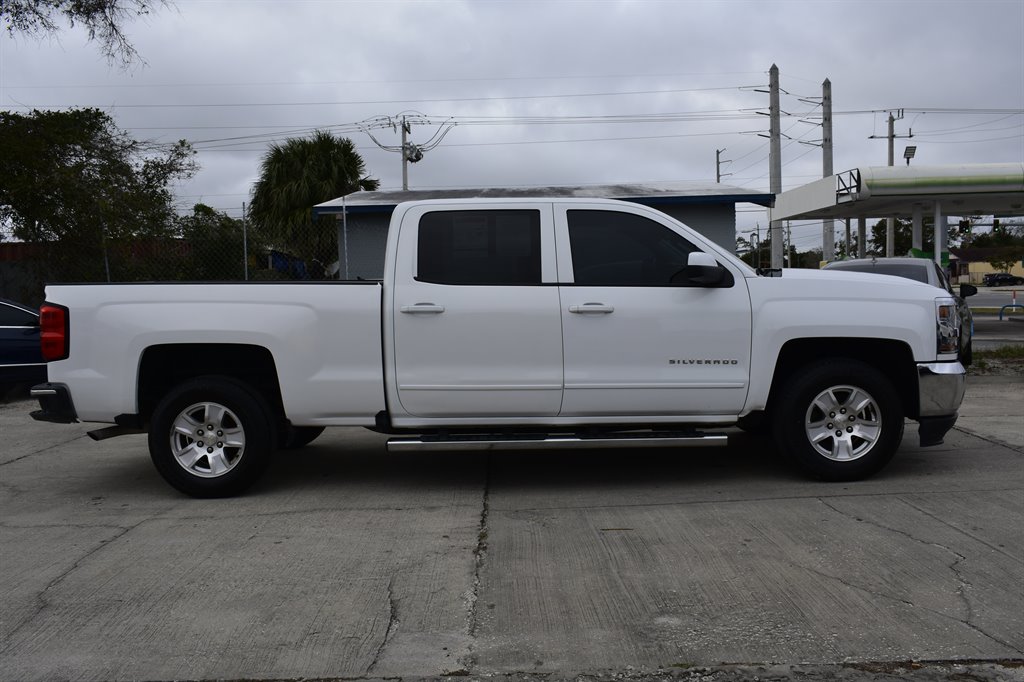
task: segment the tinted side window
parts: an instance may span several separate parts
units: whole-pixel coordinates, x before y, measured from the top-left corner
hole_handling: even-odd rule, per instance
[[[622,212],[595,210],[568,210],[567,216],[575,284],[594,286],[640,285],[645,286],[669,286],[672,276],[685,267],[689,253],[699,250],[695,245],[668,228],[643,216]]]
[[[426,282],[446,284],[505,285],[529,285],[541,283],[541,258],[540,213],[535,210],[484,210],[480,211],[438,211],[425,214],[419,222],[417,280]]]
[[[0,327],[8,327],[17,326],[32,327],[39,325],[38,319],[34,314],[6,304],[0,303]]]

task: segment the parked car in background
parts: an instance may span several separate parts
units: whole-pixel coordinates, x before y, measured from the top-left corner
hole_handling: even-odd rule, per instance
[[[46,380],[47,376],[46,366],[40,349],[40,336],[39,313],[34,309],[6,299],[0,299],[0,388],[22,383],[32,383]]]
[[[840,270],[870,273],[900,277],[939,287],[953,296],[956,301],[961,324],[960,359],[962,364],[969,365],[972,361],[973,316],[965,299],[977,293],[977,288],[969,284],[961,284],[956,292],[944,271],[931,259],[908,257],[874,258],[852,259],[831,262],[824,266],[824,270]]]
[[[1024,278],[1007,273],[990,273],[983,276],[983,284],[986,286],[1007,286],[1024,285]]]

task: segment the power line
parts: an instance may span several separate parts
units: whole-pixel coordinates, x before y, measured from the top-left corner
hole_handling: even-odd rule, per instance
[[[35,84],[14,85],[6,84],[0,89],[89,89],[107,88],[130,89],[204,87],[270,87],[293,86],[300,87],[332,85],[380,84],[436,83],[513,81],[582,80],[616,79],[625,78],[669,78],[701,76],[756,75],[764,73],[759,71],[737,71],[731,72],[648,73],[639,74],[563,75],[525,76],[497,76],[453,78],[396,79],[392,80],[364,80],[354,79],[348,80],[303,82],[287,81],[213,82],[130,84]]]
[[[261,102],[239,103],[146,103],[99,105],[65,104],[33,105],[10,105],[10,108],[69,108],[85,106],[108,106],[112,109],[197,108],[248,108],[293,106],[297,107],[320,106],[379,105],[464,102],[487,101],[511,101],[549,99],[563,99],[661,94],[673,94],[733,90],[739,90],[738,85],[708,88],[668,89],[586,93],[565,93],[541,95],[522,95],[479,97],[460,97],[425,99],[373,100],[308,102]]]

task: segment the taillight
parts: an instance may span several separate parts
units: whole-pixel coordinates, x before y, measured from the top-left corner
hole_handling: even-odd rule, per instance
[[[66,359],[69,355],[69,316],[67,308],[54,304],[44,303],[40,309],[41,349],[44,360],[48,362]]]

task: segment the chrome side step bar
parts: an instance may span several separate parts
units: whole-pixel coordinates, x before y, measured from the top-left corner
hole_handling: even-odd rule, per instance
[[[728,435],[720,433],[705,434],[698,432],[675,433],[667,432],[626,432],[591,436],[568,434],[528,434],[520,435],[498,434],[466,434],[462,435],[393,437],[387,441],[388,452],[473,451],[583,449],[642,448],[671,447],[725,447],[728,443]]]

